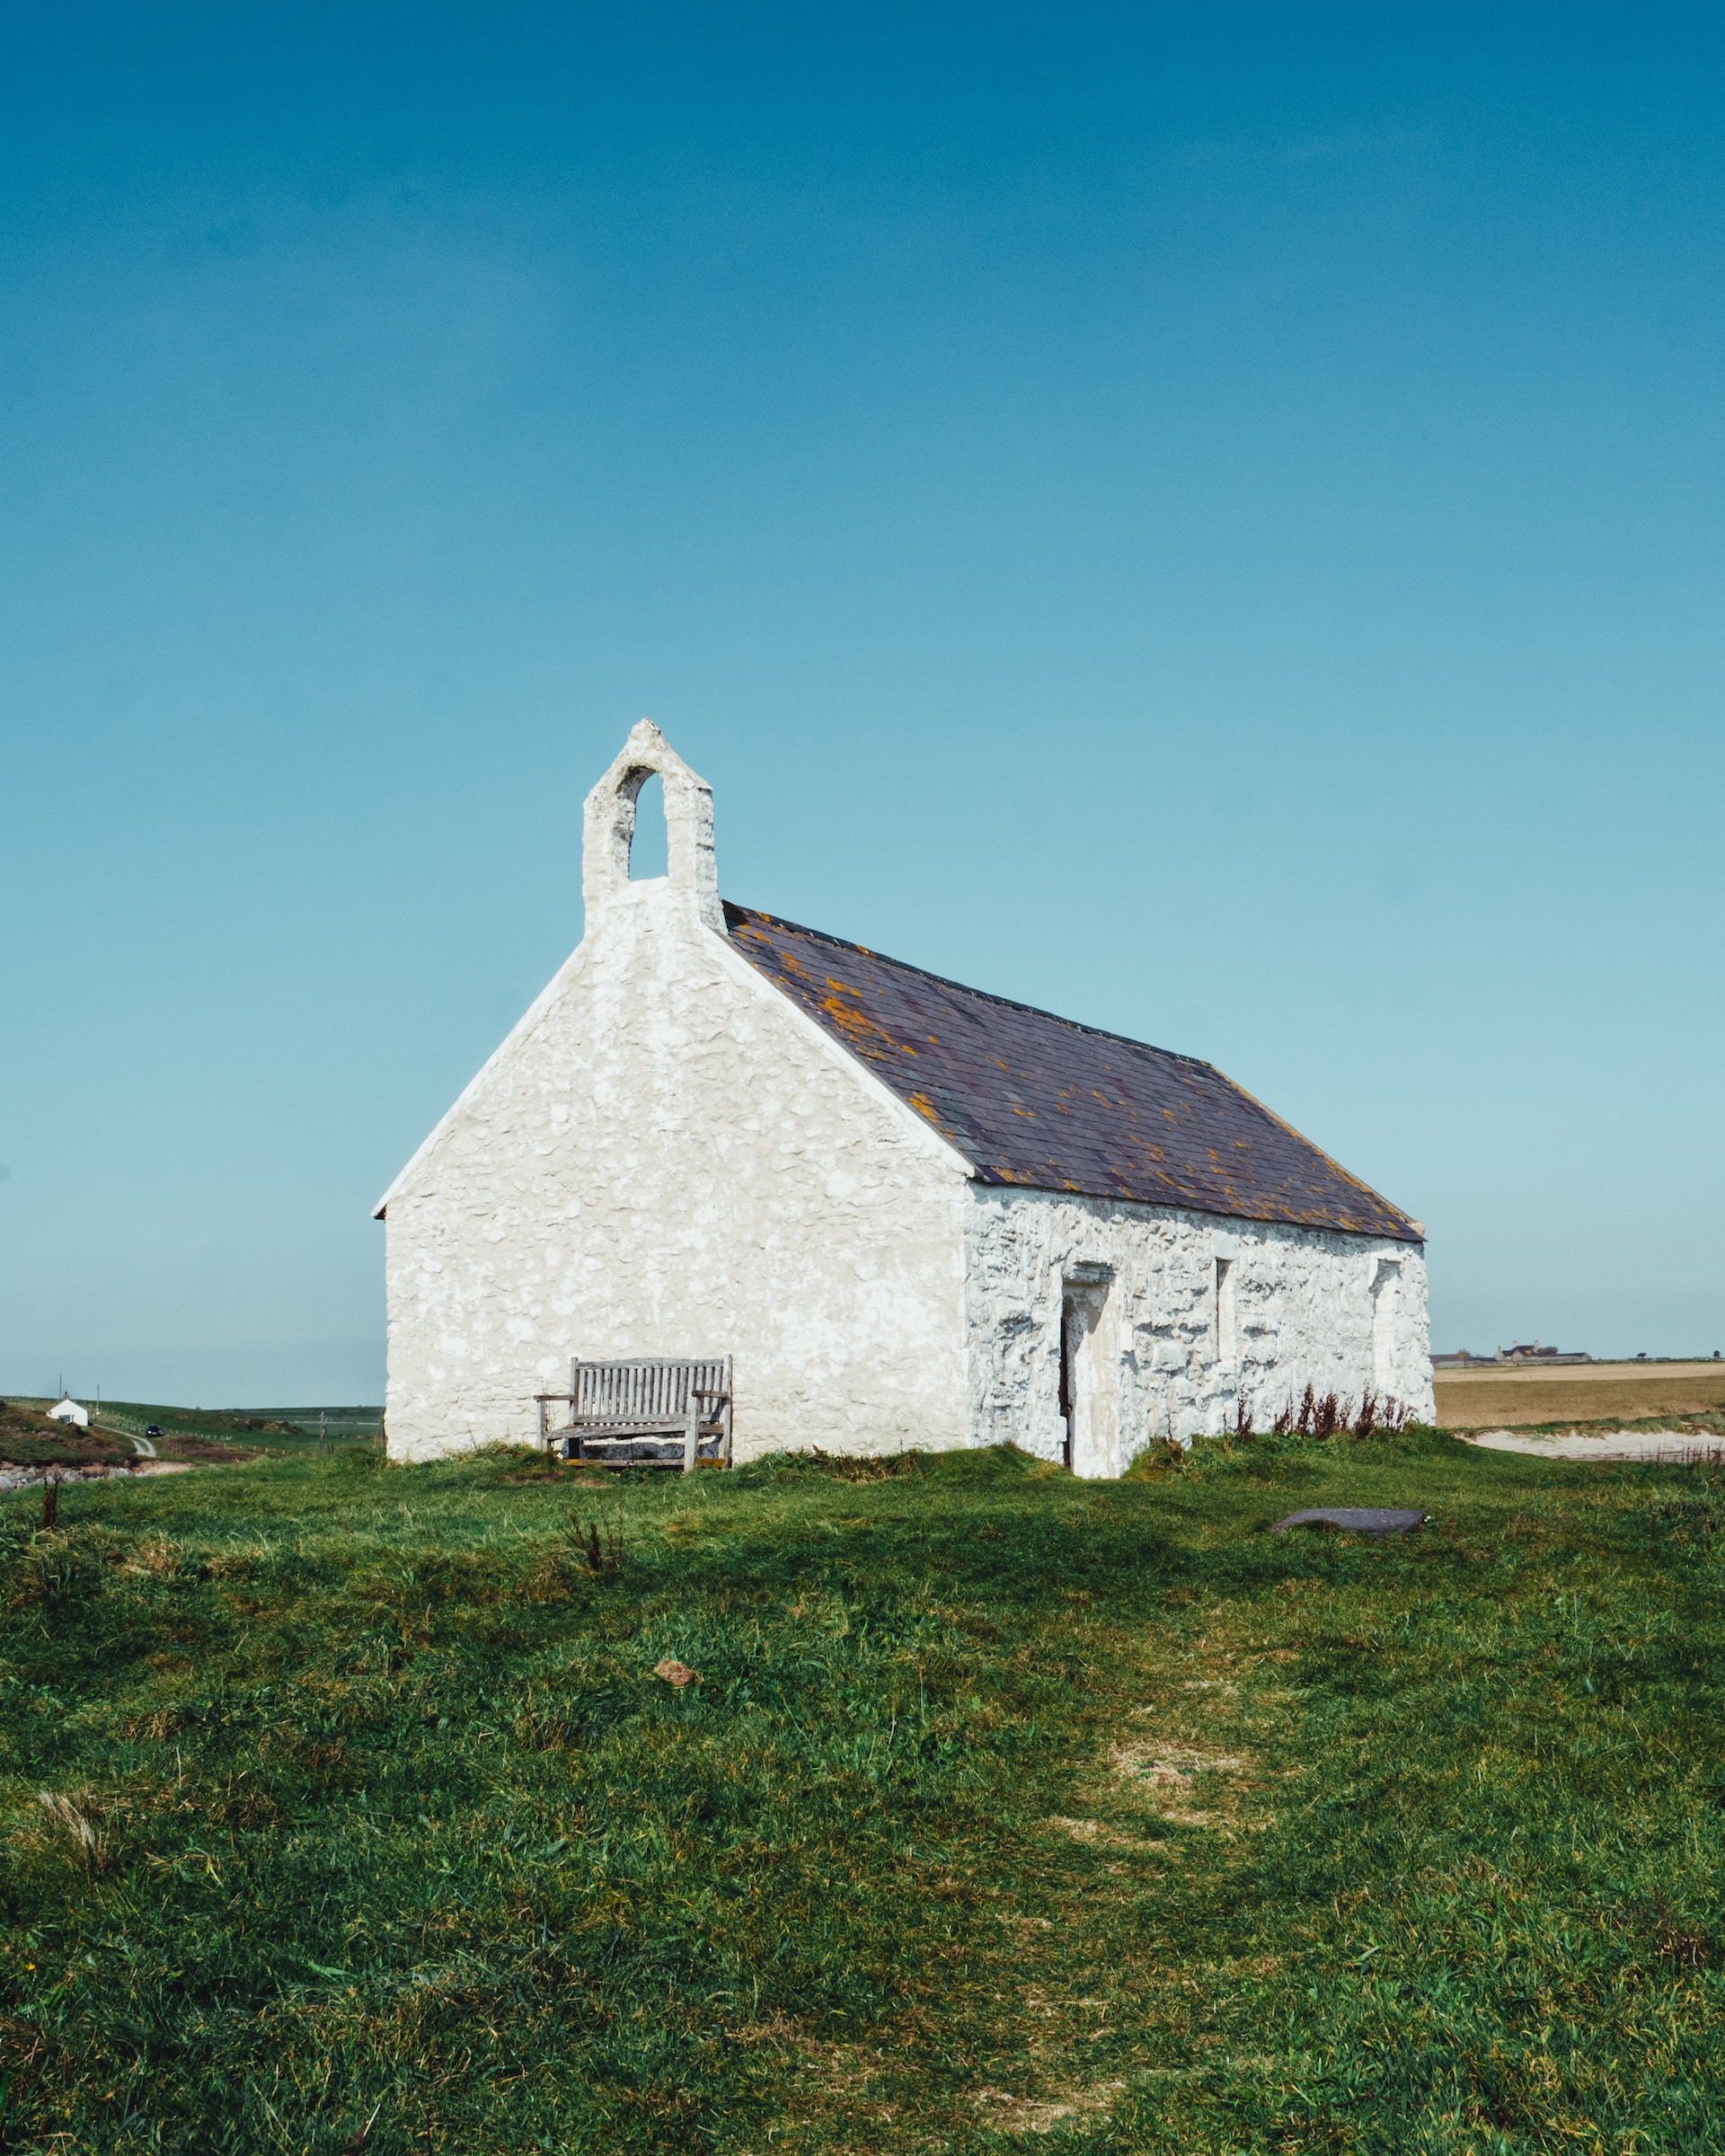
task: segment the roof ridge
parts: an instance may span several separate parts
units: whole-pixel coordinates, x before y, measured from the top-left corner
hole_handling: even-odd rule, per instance
[[[795,932],[890,966],[939,985],[1014,1011],[1049,1021],[1095,1038],[1141,1049],[1212,1073],[1231,1085],[1235,1083],[1210,1062],[1070,1018],[1061,1014],[964,984],[868,947],[756,908],[747,908],[729,900],[722,900],[724,912],[770,922]]]
[[[1410,1217],[1213,1064],[960,983],[780,915],[725,903],[726,934],[744,958],[972,1163],[978,1181],[1185,1208],[1202,1213],[1418,1242],[1422,1237]],[[936,1000],[952,1022],[932,1033]]]

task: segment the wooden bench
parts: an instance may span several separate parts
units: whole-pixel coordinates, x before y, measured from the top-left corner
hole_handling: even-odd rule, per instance
[[[569,1392],[536,1395],[541,1443],[568,1458],[612,1467],[661,1466],[689,1471],[703,1462],[729,1467],[731,1458],[731,1357],[641,1358],[601,1362],[572,1361]],[[553,1426],[553,1408],[567,1408],[566,1419]]]

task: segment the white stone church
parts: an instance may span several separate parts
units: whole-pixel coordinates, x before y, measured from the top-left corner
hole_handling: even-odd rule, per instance
[[[862,1454],[1011,1443],[1093,1478],[1118,1475],[1147,1444],[1231,1427],[1242,1403],[1261,1429],[1302,1390],[1385,1395],[1432,1418],[1422,1229],[1208,1065],[951,983],[838,939],[720,900],[710,790],[643,720],[585,803],[583,941],[386,1192],[389,1454],[410,1460],[536,1433],[535,1396],[566,1387],[571,1357],[732,1356],[736,1458],[813,1446]],[[636,796],[652,773],[663,780],[669,873],[630,880]]]

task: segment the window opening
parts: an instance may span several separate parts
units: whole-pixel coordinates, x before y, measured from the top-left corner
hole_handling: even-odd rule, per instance
[[[635,819],[630,844],[629,878],[631,881],[666,878],[668,874],[668,833],[665,814],[662,781],[657,773],[647,773],[635,800]]]
[[[1374,1383],[1380,1392],[1391,1390],[1395,1377],[1394,1333],[1401,1281],[1401,1266],[1393,1260],[1379,1260],[1372,1286],[1372,1341]]]
[[[1235,1260],[1219,1258],[1215,1260],[1215,1298],[1214,1326],[1216,1355],[1219,1361],[1231,1362],[1236,1357],[1235,1324]]]

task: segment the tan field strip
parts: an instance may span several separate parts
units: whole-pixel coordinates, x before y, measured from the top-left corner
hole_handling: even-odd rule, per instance
[[[1579,1422],[1616,1418],[1628,1421],[1656,1416],[1685,1416],[1725,1410],[1725,1361],[1685,1364],[1570,1365],[1560,1370],[1438,1371],[1434,1377],[1439,1426],[1454,1429],[1504,1428],[1571,1419]]]

